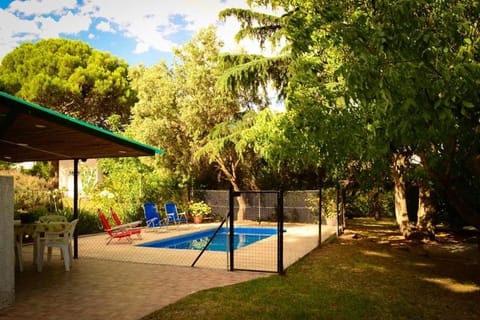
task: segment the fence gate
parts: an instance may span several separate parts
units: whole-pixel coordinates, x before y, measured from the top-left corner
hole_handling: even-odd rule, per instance
[[[229,246],[228,259],[230,271],[237,270],[284,273],[283,258],[283,218],[284,214],[283,209],[283,193],[280,191],[229,191],[229,217],[228,221],[229,237],[228,236]]]

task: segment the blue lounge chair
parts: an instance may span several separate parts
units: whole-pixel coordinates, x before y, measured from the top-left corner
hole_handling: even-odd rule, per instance
[[[161,218],[156,206],[155,203],[149,202],[145,203],[144,203],[143,207],[146,221],[146,225],[147,229],[150,228],[156,228],[167,227],[168,222]]]
[[[183,223],[184,223],[188,224],[188,220],[185,212],[178,212],[176,204],[172,202],[169,202],[165,203],[165,211],[168,219],[168,223],[178,224]]]

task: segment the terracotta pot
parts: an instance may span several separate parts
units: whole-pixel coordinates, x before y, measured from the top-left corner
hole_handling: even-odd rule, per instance
[[[193,216],[193,221],[195,224],[199,224],[202,223],[203,219],[203,216]]]

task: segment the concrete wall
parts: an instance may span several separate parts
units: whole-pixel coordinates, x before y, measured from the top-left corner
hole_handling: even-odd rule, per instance
[[[0,176],[0,309],[13,304],[15,296],[15,280],[14,276],[15,268],[13,223],[14,223],[14,194],[13,177],[5,176]]]

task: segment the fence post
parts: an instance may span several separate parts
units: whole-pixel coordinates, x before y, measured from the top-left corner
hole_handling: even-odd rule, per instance
[[[79,200],[78,193],[78,185],[79,167],[78,169],[79,163],[79,159],[74,159],[74,167],[73,176],[74,180],[73,211],[73,219],[75,219],[79,218],[79,213],[78,204]],[[73,245],[73,258],[76,259],[78,258],[78,230],[77,228],[74,232]]]
[[[278,212],[277,215],[278,215],[277,234],[277,242],[278,240],[277,247],[277,273],[284,275],[283,254],[284,245],[283,241],[284,221],[284,193],[282,189],[277,193]]]
[[[336,187],[336,228],[337,226],[336,235],[338,236],[340,233],[339,226],[340,208],[340,185],[338,181],[337,180]]]
[[[234,271],[234,201],[235,193],[231,187],[229,190],[229,271]]]
[[[323,202],[322,197],[322,186],[320,185],[318,193],[319,201],[318,213],[319,219],[319,244],[317,245],[321,246],[322,244],[322,206]]]

